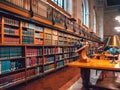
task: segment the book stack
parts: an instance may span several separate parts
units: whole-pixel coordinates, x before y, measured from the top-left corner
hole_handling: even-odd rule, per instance
[[[4,22],[6,25],[19,26],[19,21],[13,19],[7,18],[5,16],[4,21]]]
[[[36,57],[28,57],[30,58],[26,58],[26,67],[30,67],[35,66],[37,65],[37,61]]]
[[[44,59],[44,64],[51,63],[55,62],[54,61],[54,56],[46,56]]]
[[[23,56],[22,53],[22,47],[0,47],[0,59],[14,58],[18,58]]]
[[[62,47],[58,47],[57,50],[58,55],[59,53],[63,53],[62,49],[63,51],[63,48]]]
[[[56,61],[59,61],[63,59],[63,55],[56,55],[55,58]]]
[[[57,45],[58,43],[58,32],[54,30],[52,30],[52,35],[53,33],[52,38],[52,45]]]
[[[49,64],[51,65],[46,65],[44,66],[44,70],[45,72],[50,71],[55,69],[55,65],[53,64]]]
[[[47,45],[51,45],[52,43],[52,30],[48,28],[44,28],[44,32],[46,34],[44,36],[45,40],[44,44]]]
[[[26,77],[31,77],[38,74],[38,70],[35,68],[27,70],[26,75]]]
[[[57,62],[57,67],[60,67],[64,65],[64,61],[61,61]]]
[[[33,47],[29,48],[29,46],[26,50],[26,56],[28,57],[37,56],[39,51],[38,52],[38,48]]]

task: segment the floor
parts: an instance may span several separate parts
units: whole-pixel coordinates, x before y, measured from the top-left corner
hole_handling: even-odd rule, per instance
[[[80,72],[79,68],[67,67],[64,68],[53,73],[51,73],[48,75],[44,76],[44,78],[41,78],[25,84],[20,85],[16,87],[8,89],[9,90],[84,90],[82,86],[82,81],[80,76]],[[102,81],[100,78],[101,78],[101,71],[98,71],[96,76],[96,72],[95,70],[91,70],[91,78],[90,80],[92,84],[97,86],[98,88],[94,87],[97,89],[90,89],[93,90],[102,90],[104,89],[99,88],[101,87],[101,86],[105,88],[104,90],[115,90],[120,90],[120,73],[116,73],[116,76],[114,76],[113,72],[110,72],[106,71],[104,75],[105,75],[105,77]],[[108,88],[109,86],[109,89]]]

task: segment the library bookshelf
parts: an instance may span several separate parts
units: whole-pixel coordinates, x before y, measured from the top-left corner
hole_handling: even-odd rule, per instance
[[[77,43],[82,39],[84,39],[95,42],[99,42],[100,38],[88,32],[80,25],[71,21],[70,22],[70,17],[71,16],[66,13],[65,15],[54,8],[50,5],[43,2],[43,0],[0,0],[0,90],[2,89],[2,90],[16,85],[38,77],[50,72],[57,70],[64,67],[69,63],[78,60],[79,56],[74,52],[77,48],[76,43]]]
[[[78,54],[75,54],[74,52],[77,48],[75,45],[75,43],[79,41],[79,37],[66,33],[60,31],[54,30],[50,28],[45,27],[24,21],[6,17],[5,16],[1,16],[0,19],[0,38],[1,36],[0,43],[0,89],[5,89],[13,86],[40,76],[52,71],[57,70],[65,66],[69,63],[78,59],[79,58]]]

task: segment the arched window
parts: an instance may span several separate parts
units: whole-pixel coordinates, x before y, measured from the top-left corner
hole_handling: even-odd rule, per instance
[[[96,32],[96,14],[94,9],[93,11],[94,18],[93,27],[93,32],[97,33]]]
[[[72,15],[72,0],[51,0],[58,5],[58,6],[62,8],[66,11]]]
[[[64,9],[65,7],[64,0],[51,0],[54,2],[59,6]]]
[[[89,27],[89,7],[88,0],[82,0],[82,23],[88,27]]]

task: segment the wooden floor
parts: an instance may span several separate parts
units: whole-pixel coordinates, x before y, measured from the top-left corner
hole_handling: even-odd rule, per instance
[[[53,73],[51,73],[41,78],[34,80],[32,80],[32,81],[25,84],[25,83],[12,88],[6,89],[9,90],[73,90],[75,89],[69,89],[73,84],[74,86],[74,83],[80,79],[80,72],[79,68],[67,67],[64,68],[59,70]],[[117,75],[118,78],[114,77],[114,76],[113,72],[108,72],[108,71],[104,73],[105,77],[102,81],[100,78],[101,78],[101,73],[99,79],[99,81],[97,77],[97,83],[96,81],[95,87],[93,86],[96,89],[89,89],[92,90],[120,90],[120,72],[118,77]],[[80,81],[78,85],[77,83],[75,87],[80,87],[80,83],[82,86],[82,82],[81,84]],[[85,90],[84,88],[79,89],[81,88],[75,90]],[[95,75],[95,71],[93,74]]]
[[[23,84],[13,88],[7,89],[10,90],[67,90],[67,88],[68,88],[80,78],[80,73],[79,68],[66,67],[62,69],[48,75],[44,76],[44,78],[41,78],[30,82],[26,84]]]

